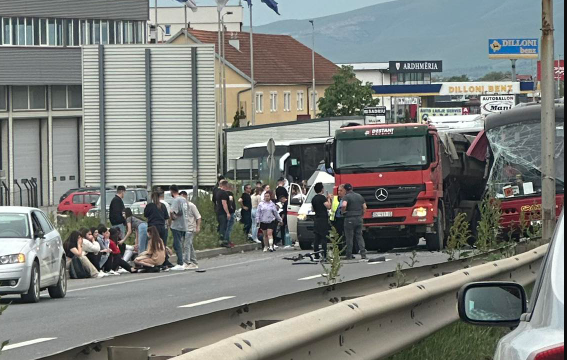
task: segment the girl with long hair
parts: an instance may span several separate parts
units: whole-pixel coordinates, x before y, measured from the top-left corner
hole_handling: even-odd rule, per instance
[[[273,191],[267,191],[264,196],[264,201],[259,204],[256,216],[256,222],[263,232],[264,246],[264,252],[268,251],[273,252],[275,251],[274,242],[274,232],[277,228],[278,224],[282,224],[283,220],[279,214],[278,206],[271,200],[276,197]]]
[[[83,255],[83,238],[79,231],[73,231],[69,236],[64,245],[64,250],[68,259],[78,258],[83,266],[84,269],[87,270],[91,278],[102,278],[106,276],[106,274],[99,272],[86,256]]]
[[[148,245],[147,250],[139,255],[134,261],[136,265],[142,267],[142,268],[151,272],[159,272],[159,267],[164,263],[166,255],[166,251],[165,246],[161,238],[158,229],[154,226],[149,227],[147,232],[148,238]]]

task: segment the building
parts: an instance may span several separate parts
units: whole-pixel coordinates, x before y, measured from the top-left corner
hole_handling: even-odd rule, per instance
[[[0,171],[4,179],[0,183],[12,204],[23,205],[36,203],[29,198],[32,179],[37,179],[37,205],[42,206],[56,204],[63,193],[83,183],[81,177],[83,100],[81,46],[95,44],[145,44],[147,40],[147,27],[149,4],[147,0],[50,0],[48,7],[45,0],[12,0],[0,2]]]
[[[250,37],[250,33],[227,33],[225,42],[226,52],[227,104],[227,124],[232,124],[238,111],[244,112],[239,124],[246,125],[251,121],[251,111],[256,111],[256,125],[290,121],[315,117],[311,109],[312,87],[312,50],[288,35],[254,34],[255,62],[255,95],[256,108],[252,110],[251,85]],[[326,88],[333,83],[333,77],[338,71],[338,67],[317,53],[315,58],[316,70],[316,94],[317,100],[324,95]],[[188,33],[183,30],[169,41],[174,44],[196,43],[217,44],[219,33],[190,29]],[[215,83],[219,84],[218,70]],[[217,57],[217,66],[221,65]]]
[[[190,9],[187,12],[187,24],[185,24],[185,11],[183,6],[170,6],[168,7],[158,7],[157,12],[157,17],[159,25],[158,38],[159,42],[166,42],[183,29],[187,28],[187,25],[191,28],[198,30],[211,31],[218,31],[218,11],[216,6],[199,6],[195,12]],[[224,23],[228,32],[238,32],[242,31],[244,8],[241,6],[226,6],[221,13],[224,15]],[[154,28],[156,16],[155,6],[150,9],[150,27]]]

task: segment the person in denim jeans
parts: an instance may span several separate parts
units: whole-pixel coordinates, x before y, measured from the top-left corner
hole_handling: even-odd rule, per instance
[[[232,186],[229,186],[228,194],[229,198],[228,205],[230,214],[230,218],[228,219],[227,230],[226,228],[225,239],[230,243],[228,244],[232,244],[231,237],[232,232],[236,222],[236,216],[235,218],[236,208],[236,202],[234,193],[232,192],[233,188]]]
[[[186,214],[186,217],[188,225],[188,230],[185,236],[183,247],[184,249],[184,265],[185,270],[199,270],[198,262],[194,246],[194,239],[201,232],[202,217],[196,205],[188,200],[188,194],[183,191],[179,194],[188,201],[188,210]]]
[[[186,216],[188,209],[188,204],[186,200],[179,195],[179,188],[175,185],[171,185],[170,190],[171,194],[174,198],[172,203],[170,216],[172,220],[171,224],[171,228],[174,240],[174,249],[177,255],[177,266],[171,269],[174,270],[185,270],[183,266],[183,246],[182,248],[183,241],[188,230],[188,225]]]

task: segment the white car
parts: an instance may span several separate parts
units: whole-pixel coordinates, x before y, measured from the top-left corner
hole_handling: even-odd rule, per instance
[[[20,207],[0,207],[0,295],[19,294],[24,302],[35,303],[40,302],[40,292],[47,289],[51,298],[62,298],[66,296],[67,288],[66,259],[62,240],[58,232],[43,212],[39,209]]]
[[[559,221],[554,239],[543,263],[541,272],[536,283],[531,301],[528,306],[526,292],[520,285],[513,283],[478,283],[465,286],[459,294],[459,312],[462,319],[466,322],[477,325],[492,326],[517,327],[514,331],[500,341],[494,360],[564,360],[564,354],[564,255],[564,214],[562,214]]]

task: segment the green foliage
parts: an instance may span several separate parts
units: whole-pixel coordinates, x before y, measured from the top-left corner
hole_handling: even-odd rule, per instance
[[[478,80],[481,81],[499,81],[510,80],[512,76],[511,72],[490,72]]]
[[[354,116],[363,115],[364,108],[379,105],[379,99],[373,99],[374,92],[371,83],[364,84],[357,79],[352,66],[343,66],[338,73],[333,78],[335,83],[328,87],[324,96],[319,101],[320,117]]]
[[[445,252],[450,255],[449,261],[456,260],[456,254],[459,254],[459,258],[461,257],[460,253],[463,248],[467,245],[470,238],[472,234],[470,228],[470,224],[467,220],[467,214],[461,212],[454,220],[453,226],[451,227],[450,232],[448,239],[446,251]]]
[[[5,341],[1,343],[0,344],[0,356],[2,352],[2,350],[6,345],[8,345],[9,341]],[[8,305],[2,306],[1,304],[0,306],[0,315],[2,315],[4,311],[8,308]],[[1,300],[1,296],[0,298]]]
[[[477,246],[480,250],[485,252],[488,251],[496,246],[499,237],[501,233],[501,229],[500,224],[502,216],[501,201],[497,199],[489,194],[483,200],[480,211],[481,215],[481,219],[478,224],[477,231],[478,236],[477,241]]]
[[[341,248],[342,237],[338,233],[334,227],[333,227],[330,234],[328,237],[330,241],[329,245],[330,251],[328,254],[328,261],[330,264],[329,268],[325,263],[322,263],[322,266],[325,272],[327,281],[323,285],[331,286],[336,284],[341,281],[340,275],[340,271],[342,268],[341,255],[345,252],[345,248]]]
[[[242,110],[237,110],[235,115],[233,119],[233,123],[231,127],[234,128],[239,128],[241,120],[246,119],[246,115],[243,108]]]
[[[82,228],[86,228],[88,229],[100,226],[100,219],[97,217],[86,217],[82,216],[78,217],[71,215],[65,218],[56,218],[51,212],[49,216],[51,221],[56,227],[60,234],[63,241],[65,241],[73,231],[78,231]],[[109,224],[106,225],[109,226]]]
[[[412,253],[412,255],[409,262],[406,261],[405,263],[409,268],[413,268],[421,261],[417,260],[418,258],[418,254],[417,250],[413,250]]]
[[[471,81],[469,77],[466,75],[463,75],[459,76],[454,76],[447,79],[446,82],[469,82]]]

